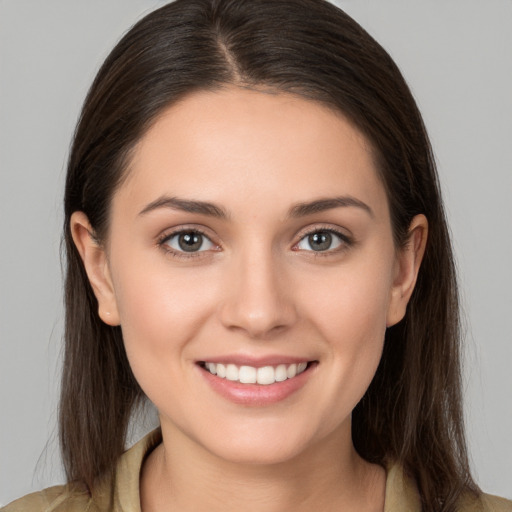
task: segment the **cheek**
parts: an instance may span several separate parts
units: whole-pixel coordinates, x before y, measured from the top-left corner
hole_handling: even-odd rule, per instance
[[[126,351],[133,371],[142,386],[145,374],[155,372],[160,368],[164,372],[177,365],[182,361],[189,342],[194,339],[200,327],[211,313],[215,304],[213,286],[204,287],[205,276],[200,270],[195,272],[171,272],[168,265],[134,265],[127,261],[117,268],[118,272],[114,277],[114,285]]]
[[[356,349],[371,343],[375,339],[380,342],[385,332],[387,315],[390,302],[392,274],[390,265],[380,265],[378,261],[372,266],[368,265],[355,266],[349,269],[336,269],[330,274],[323,277],[321,282],[316,281],[315,286],[311,286],[303,293],[316,325],[326,338],[332,341],[333,349],[337,346],[336,340],[351,345]],[[316,290],[315,294],[310,292]]]
[[[324,281],[316,283],[318,292],[314,294],[309,293],[307,302],[311,319],[315,329],[327,343],[328,358],[334,373],[328,376],[337,383],[336,390],[338,397],[331,398],[345,404],[351,410],[364,394],[372,379],[378,366],[382,353],[386,328],[386,321],[391,289],[391,265],[381,267],[377,262],[373,267],[367,266],[363,269],[356,268],[349,272],[337,271]]]
[[[322,334],[324,338],[329,340],[329,352],[324,367],[327,371],[321,375],[322,381],[321,387],[329,392],[321,399],[324,403],[323,410],[328,411],[322,421],[323,427],[327,432],[336,430],[341,423],[351,416],[353,410],[365,394],[375,375],[382,355],[385,333],[385,320],[380,303],[369,304],[367,300],[358,301],[358,294],[351,294],[347,299],[339,302],[340,309],[328,309],[323,317]]]
[[[388,300],[384,297],[376,295],[374,289],[372,293],[361,293],[365,290],[360,289],[337,298],[334,304],[338,307],[333,307],[333,303],[323,305],[323,313],[317,325],[324,338],[329,340],[330,356],[348,383],[356,389],[361,386],[364,388],[369,385],[379,363],[382,351],[386,326],[386,313]],[[321,302],[317,306],[322,307]]]

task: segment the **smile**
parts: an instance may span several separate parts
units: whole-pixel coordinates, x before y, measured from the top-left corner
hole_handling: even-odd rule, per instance
[[[239,366],[232,364],[227,364],[208,362],[202,362],[201,366],[211,374],[227,380],[244,384],[249,384],[270,385],[278,382],[282,382],[295,377],[306,370],[308,363],[305,362],[288,364],[280,364],[276,366],[264,366],[259,368],[245,365]]]

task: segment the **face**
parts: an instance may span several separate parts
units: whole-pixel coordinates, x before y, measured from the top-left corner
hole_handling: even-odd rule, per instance
[[[415,280],[422,234],[411,250],[395,250],[385,190],[377,174],[368,142],[346,119],[322,106],[294,96],[227,88],[220,91],[195,93],[165,111],[140,141],[127,172],[127,178],[113,198],[108,239],[104,248],[95,247],[85,231],[86,220],[77,213],[71,226],[99,302],[99,313],[105,322],[121,326],[130,365],[143,390],[159,410],[163,432],[223,459],[258,463],[286,461],[332,440],[349,439],[351,413],[371,382],[380,359],[386,327],[400,321]]]

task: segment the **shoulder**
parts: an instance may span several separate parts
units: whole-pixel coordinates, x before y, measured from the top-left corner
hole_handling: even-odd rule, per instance
[[[47,489],[27,495],[12,502],[1,509],[1,512],[95,512],[99,510],[92,504],[90,494],[81,486],[70,484],[47,488]]]
[[[467,500],[459,509],[460,512],[512,512],[512,501],[507,499],[483,493],[475,500]]]
[[[149,452],[161,442],[161,430],[157,428],[142,439],[123,454],[120,458],[113,474],[108,474],[98,477],[94,484],[91,495],[85,486],[79,483],[72,483],[48,488],[42,491],[27,495],[0,509],[0,512],[105,512],[111,510],[113,502],[119,510],[132,509],[132,503],[140,503],[139,492],[139,483],[142,464]]]
[[[457,512],[512,512],[512,501],[496,496],[490,495],[485,493],[481,493],[477,496],[471,493],[465,493],[459,500],[456,508]]]
[[[415,480],[406,474],[401,465],[396,463],[388,465],[387,472],[385,512],[412,512],[421,511],[421,500]],[[483,493],[476,495],[470,492],[466,492],[458,499],[455,509],[458,512],[512,512],[512,501],[507,499]]]

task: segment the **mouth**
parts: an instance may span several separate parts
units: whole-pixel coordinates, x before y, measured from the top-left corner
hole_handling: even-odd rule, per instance
[[[297,393],[311,381],[319,362],[315,360],[310,361],[293,358],[269,356],[261,359],[243,358],[229,356],[224,359],[206,360],[196,362],[198,369],[204,377],[204,381],[213,391],[234,404],[252,407],[264,407],[279,403]]]
[[[281,364],[273,366],[269,365],[258,367],[246,365],[238,365],[231,363],[219,363],[204,361],[198,363],[200,367],[209,373],[227,381],[236,382],[243,384],[248,384],[266,386],[293,379],[300,375],[313,365],[315,361],[304,362],[285,364]]]

